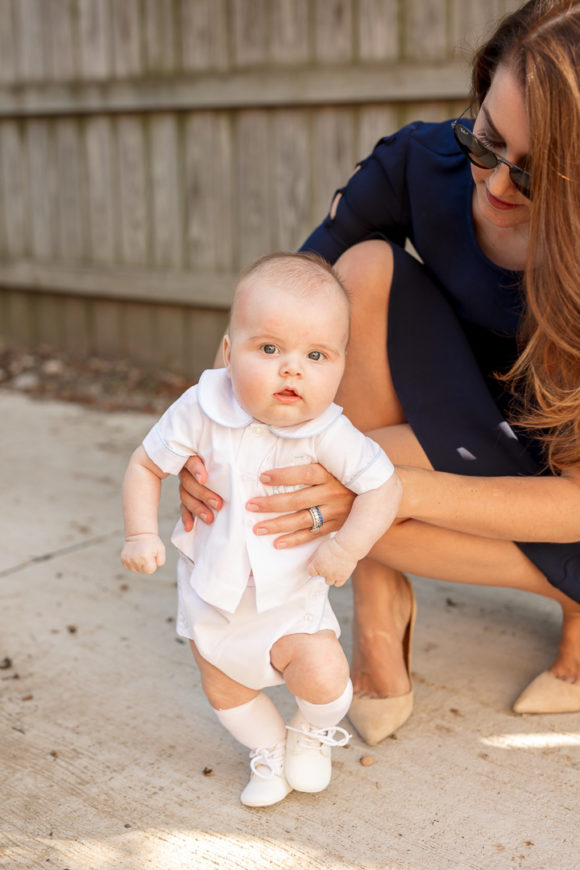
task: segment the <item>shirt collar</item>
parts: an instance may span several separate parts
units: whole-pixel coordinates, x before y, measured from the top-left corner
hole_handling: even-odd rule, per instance
[[[254,418],[241,407],[234,396],[230,379],[225,368],[207,370],[202,373],[198,387],[198,396],[201,409],[211,420],[220,425],[230,428],[242,428],[250,424]],[[319,434],[328,428],[342,414],[342,407],[332,403],[321,415],[314,419],[291,427],[277,428],[267,425],[271,432],[279,437],[292,439],[296,438],[311,437]]]

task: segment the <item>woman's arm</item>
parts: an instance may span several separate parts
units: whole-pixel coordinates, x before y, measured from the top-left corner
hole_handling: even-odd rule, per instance
[[[403,485],[403,496],[400,508],[400,517],[412,518],[440,527],[490,538],[528,542],[545,542],[562,543],[580,541],[580,470],[570,470],[561,476],[523,477],[471,477],[411,467],[399,467],[398,471]]]

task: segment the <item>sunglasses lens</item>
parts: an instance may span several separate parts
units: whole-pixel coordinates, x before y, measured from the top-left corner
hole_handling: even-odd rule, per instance
[[[484,168],[495,168],[498,162],[495,154],[481,143],[472,133],[472,132],[462,125],[457,123],[453,129],[455,136],[457,142],[468,158],[478,165]]]
[[[501,160],[492,150],[488,148],[467,128],[458,122],[454,122],[452,128],[457,143],[462,151],[472,163],[481,168],[494,169]],[[530,187],[530,176],[528,172],[508,163],[510,177],[516,188],[528,198],[531,198]]]

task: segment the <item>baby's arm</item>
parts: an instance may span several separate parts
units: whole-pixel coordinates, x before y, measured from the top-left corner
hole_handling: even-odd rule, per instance
[[[309,563],[309,571],[312,576],[323,575],[328,585],[342,586],[348,579],[359,561],[366,556],[374,544],[389,528],[396,516],[402,493],[401,482],[394,471],[390,478],[383,484],[377,488],[358,495],[354,501],[349,516],[342,527],[333,538],[325,540],[314,554]]]
[[[123,480],[123,507],[125,527],[125,543],[122,550],[121,559],[124,567],[134,572],[153,574],[157,568],[165,563],[165,547],[158,534],[158,512],[162,479],[167,476],[148,456],[143,446],[139,446],[132,455]]]

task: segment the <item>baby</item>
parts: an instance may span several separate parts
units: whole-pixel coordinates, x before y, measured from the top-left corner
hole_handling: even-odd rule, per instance
[[[157,516],[162,478],[179,472],[191,455],[198,454],[205,463],[213,488],[223,496],[224,506],[210,526],[197,522],[189,533],[179,521],[171,539],[178,549],[178,634],[188,638],[201,673],[203,689],[220,722],[250,751],[250,779],[240,797],[246,806],[268,806],[281,800],[292,790],[320,792],[331,782],[331,746],[345,745],[350,735],[338,725],[350,706],[352,691],[347,660],[338,641],[340,628],[328,600],[328,585],[344,585],[355,567],[394,520],[400,500],[400,483],[388,458],[377,444],[356,430],[333,401],[343,373],[349,332],[348,296],[333,270],[321,259],[307,254],[273,254],[256,261],[241,278],[235,292],[229,328],[222,345],[226,368],[204,372],[198,385],[185,392],[163,415],[131,457],[123,483],[126,540],[121,557],[126,569],[149,574],[165,562],[165,548],[158,534]],[[255,523],[260,517],[245,508],[250,498],[269,493],[260,476],[272,468],[319,462],[356,495],[349,517],[336,535],[324,534],[324,519],[318,506],[312,509],[312,541],[286,550],[273,547],[273,535],[260,535]],[[288,726],[263,688],[285,682],[299,708]]]

